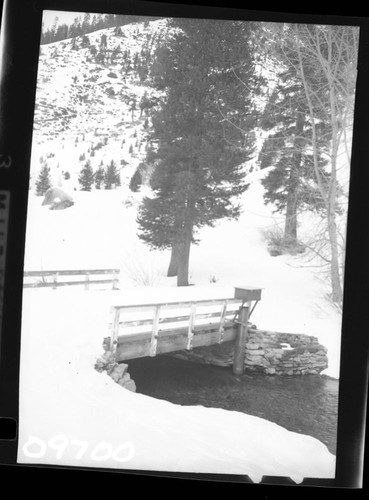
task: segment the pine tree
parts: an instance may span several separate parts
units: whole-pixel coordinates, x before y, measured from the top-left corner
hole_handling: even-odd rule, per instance
[[[89,160],[85,163],[85,164],[80,173],[78,180],[81,186],[81,189],[86,191],[90,191],[94,181],[94,173]]]
[[[96,189],[101,189],[101,187],[104,181],[105,177],[105,170],[102,164],[101,164],[96,171],[94,176],[95,184]]]
[[[141,186],[142,184],[142,176],[140,172],[139,168],[137,168],[134,173],[130,181],[129,188],[132,192],[137,192]]]
[[[260,124],[266,130],[272,131],[265,140],[259,155],[260,168],[273,167],[262,181],[265,191],[264,198],[266,202],[274,204],[277,211],[285,214],[284,239],[283,247],[293,252],[300,247],[297,242],[298,215],[300,210],[305,209],[318,211],[323,208],[323,201],[319,192],[314,171],[311,150],[311,131],[306,100],[303,87],[293,67],[291,67],[279,73],[279,82],[272,93],[264,111]],[[320,168],[323,169],[325,162],[322,157],[325,145],[321,142],[321,151],[319,157]],[[321,130],[324,131],[324,122],[321,120]]]
[[[106,171],[104,180],[106,189],[112,189],[112,188],[120,185],[120,178],[119,173],[116,166],[116,163],[112,160],[110,164],[108,166]]]
[[[36,194],[39,196],[43,196],[47,190],[51,187],[50,174],[50,168],[45,164],[41,169],[39,175],[39,176],[36,182]]]
[[[213,226],[219,218],[237,218],[240,214],[240,207],[236,200],[247,188],[244,179],[243,163],[250,159],[254,149],[254,136],[252,132],[256,116],[251,96],[255,88],[252,54],[249,47],[251,24],[243,23],[193,19],[173,21],[173,25],[181,30],[177,32],[167,50],[160,50],[156,57],[162,70],[158,86],[167,88],[167,97],[161,108],[153,116],[154,137],[159,141],[151,184],[154,194],[153,198],[145,198],[139,212],[138,220],[140,232],[139,237],[153,248],[172,248],[172,258],[167,275],[177,275],[178,286],[188,285],[189,256],[191,244],[198,242],[197,230],[204,226]]]

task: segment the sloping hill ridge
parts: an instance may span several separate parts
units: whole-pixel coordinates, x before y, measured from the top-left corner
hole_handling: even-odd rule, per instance
[[[144,94],[150,102],[157,102],[161,94],[152,87],[149,74],[156,45],[171,36],[171,31],[165,18],[155,21],[131,24],[116,28],[103,29],[81,37],[73,38],[41,46],[39,61],[38,78],[34,124],[34,141],[31,170],[34,179],[46,159],[52,175],[56,173],[55,169],[72,174],[81,169],[83,162],[89,159],[93,168],[97,168],[101,161],[115,161],[121,164],[137,165],[145,156],[150,127],[149,109],[140,109],[140,103]]]

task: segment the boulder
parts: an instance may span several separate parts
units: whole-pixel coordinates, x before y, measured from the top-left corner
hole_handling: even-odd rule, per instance
[[[74,202],[72,197],[60,188],[56,187],[51,187],[46,191],[43,202],[42,201],[42,206],[46,205],[50,205],[50,210],[62,210],[74,205]]]

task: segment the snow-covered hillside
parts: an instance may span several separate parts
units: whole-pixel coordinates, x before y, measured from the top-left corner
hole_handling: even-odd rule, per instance
[[[262,232],[280,222],[263,201],[262,173],[255,168],[248,176],[249,188],[242,197],[243,214],[238,221],[220,221],[215,228],[203,228],[199,234],[200,244],[190,249],[190,281],[194,286],[177,288],[174,278],[166,278],[170,251],[150,251],[137,236],[136,216],[140,201],[149,187],[133,194],[128,187],[130,177],[144,156],[148,137],[139,108],[132,113],[130,100],[155,91],[132,71],[123,80],[120,60],[104,65],[92,61],[88,47],[75,49],[71,39],[41,47],[40,63],[26,241],[25,270],[120,268],[120,282],[118,291],[85,290],[72,287],[24,290],[21,346],[19,462],[192,472],[247,474],[255,481],[260,481],[263,475],[288,476],[299,482],[305,477],[334,478],[335,458],[322,443],[311,437],[292,433],[266,420],[234,412],[197,406],[184,407],[130,392],[117,385],[104,373],[98,373],[94,368],[97,357],[101,355],[103,338],[108,335],[109,311],[112,304],[127,304],[166,300],[232,297],[235,286],[250,285],[263,288],[262,299],[253,313],[252,321],[260,328],[314,335],[328,348],[329,366],[325,373],[338,379],[341,326],[341,315],[326,299],[325,283],[310,269],[301,266],[301,256],[271,256]],[[106,35],[108,47],[113,51],[117,43],[135,53],[160,36],[168,36],[165,20],[123,26],[121,36],[110,29],[88,35],[91,45],[100,43],[102,35]],[[82,165],[81,154],[95,167],[113,160],[123,167],[121,173],[122,186],[112,190],[79,191],[77,178]],[[74,196],[74,206],[64,210],[50,210],[35,193],[34,182],[45,159],[50,167],[53,181]],[[65,179],[63,172],[70,172],[70,179]]]
[[[82,43],[82,36],[42,46],[40,51],[31,170],[32,186],[41,167],[46,162],[55,183],[62,185],[64,171],[71,175],[70,185],[79,189],[77,178],[84,162],[89,160],[95,170],[103,162],[116,161],[119,167],[128,166],[122,174],[123,178],[130,177],[141,160],[145,157],[148,135],[145,125],[146,114],[141,112],[139,105],[144,94],[150,99],[159,97],[160,93],[152,88],[148,80],[142,80],[134,68],[134,62],[138,57],[150,59],[159,40],[170,35],[166,20],[160,20],[147,23],[134,23],[124,26],[117,33],[115,28],[105,29],[86,35],[88,42]],[[95,58],[99,51],[104,55],[104,59]]]

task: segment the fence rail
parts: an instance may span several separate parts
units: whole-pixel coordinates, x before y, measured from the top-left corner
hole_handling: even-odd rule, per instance
[[[85,290],[89,290],[91,285],[106,285],[111,284],[113,289],[118,289],[119,269],[90,269],[88,270],[54,270],[32,271],[25,271],[23,286],[25,288],[42,288],[47,287],[55,289],[61,286],[69,286],[84,285]],[[84,280],[73,279],[75,280],[70,280],[60,279],[60,277],[77,277],[79,276],[83,276]],[[106,275],[110,275],[110,277],[106,279]]]

